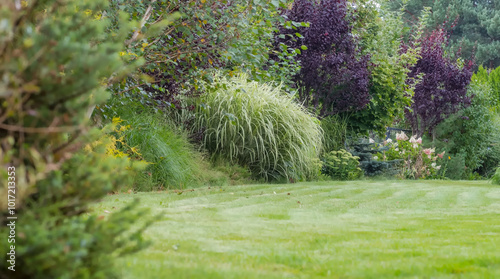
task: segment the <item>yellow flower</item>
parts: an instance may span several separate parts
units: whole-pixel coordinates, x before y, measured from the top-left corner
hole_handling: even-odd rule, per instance
[[[113,124],[117,124],[123,121],[120,117],[113,117],[112,122]]]
[[[451,159],[450,155],[449,157],[448,155],[448,159]]]

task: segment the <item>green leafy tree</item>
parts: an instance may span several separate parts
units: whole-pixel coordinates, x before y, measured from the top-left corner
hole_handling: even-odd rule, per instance
[[[481,66],[480,65],[478,70],[472,77],[472,81],[475,83],[479,83],[488,86],[489,98],[487,105],[491,111],[500,112],[500,67],[498,67],[489,71]]]
[[[401,12],[391,12],[381,8],[377,13],[377,7],[370,7],[374,12],[370,13],[365,12],[365,18],[359,18],[357,22],[361,21],[363,28],[359,27],[356,33],[363,34],[361,43],[364,52],[370,55],[370,83],[369,87],[370,101],[365,109],[345,115],[349,120],[349,126],[353,131],[363,133],[374,131],[381,135],[386,132],[386,127],[390,126],[396,119],[401,118],[405,107],[410,106],[413,93],[413,87],[407,84],[409,70],[417,61],[419,44],[415,45],[403,52],[402,43],[402,38],[405,31],[403,24]],[[418,40],[423,32],[423,27],[427,17],[423,17],[416,29],[413,39]],[[369,5],[362,5],[366,11]]]
[[[113,88],[116,96],[123,96],[124,102],[134,97],[147,106],[183,108],[177,95],[195,95],[202,91],[203,80],[210,81],[212,69],[222,70],[229,76],[241,71],[248,72],[252,79],[262,81],[282,81],[289,84],[288,72],[298,67],[290,59],[281,64],[268,62],[272,50],[272,40],[278,27],[285,24],[285,20],[278,16],[278,9],[287,2],[280,0],[250,1],[204,0],[140,1],[124,0],[122,1],[111,1],[111,5],[102,13],[104,18],[112,19],[108,32],[112,33],[121,28],[117,23],[119,10],[127,12],[130,18],[141,22],[140,27],[126,40],[127,50],[121,54],[131,61],[144,59],[145,63],[136,74],[124,79]],[[296,55],[292,49],[275,53],[285,57]],[[163,20],[178,18],[171,26]]]

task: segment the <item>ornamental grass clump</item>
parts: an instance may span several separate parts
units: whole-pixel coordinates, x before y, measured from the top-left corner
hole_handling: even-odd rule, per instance
[[[220,157],[249,168],[254,176],[269,179],[305,180],[314,178],[319,173],[318,156],[322,146],[322,132],[319,121],[288,95],[283,92],[281,86],[247,80],[247,74],[240,74],[229,79],[216,74],[214,78],[214,85],[199,99],[196,113],[195,130],[204,129],[203,146],[215,157]]]

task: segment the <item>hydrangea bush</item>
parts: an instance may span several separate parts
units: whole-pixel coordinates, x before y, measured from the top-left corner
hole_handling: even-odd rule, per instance
[[[399,159],[403,161],[400,165],[401,171],[401,176],[404,178],[416,179],[435,178],[441,178],[444,174],[445,170],[440,171],[446,161],[444,157],[445,151],[437,154],[435,148],[424,148],[421,137],[413,136],[409,137],[403,132],[396,134],[396,141],[389,139],[383,142],[383,146],[386,146],[386,151],[380,152],[374,156],[373,160],[388,161]],[[450,159],[449,155],[447,159]]]

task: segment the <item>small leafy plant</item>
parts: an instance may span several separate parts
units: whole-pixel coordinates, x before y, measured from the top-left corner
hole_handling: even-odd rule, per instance
[[[347,151],[343,149],[337,151],[332,151],[324,156],[323,160],[323,164],[322,173],[329,176],[333,179],[340,180],[354,180],[362,177],[363,172],[359,166],[359,157],[353,155]]]

